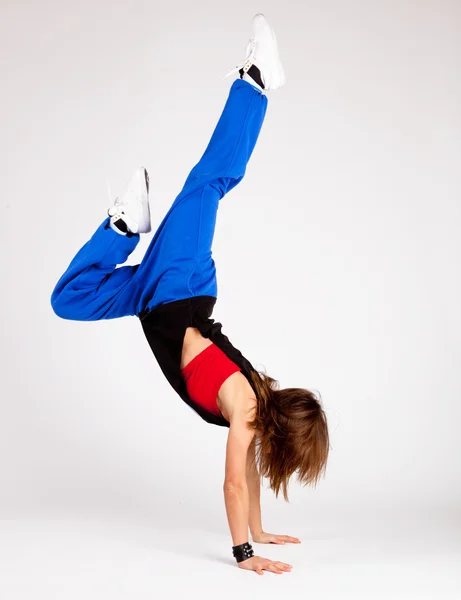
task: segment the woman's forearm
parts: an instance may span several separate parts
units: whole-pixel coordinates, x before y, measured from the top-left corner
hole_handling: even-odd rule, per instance
[[[249,527],[251,535],[254,537],[263,531],[262,526],[261,514],[260,499],[260,480],[253,479],[248,482],[249,490]]]
[[[255,448],[253,443],[249,450],[248,455],[246,476],[249,494],[249,527],[252,538],[258,535],[263,531],[261,517],[260,494],[260,490],[261,482],[259,472],[258,472],[255,460]]]
[[[249,491],[246,483],[238,486],[226,483],[224,485],[224,494],[227,516],[230,530],[234,546],[242,544],[249,541],[248,533],[249,513]]]

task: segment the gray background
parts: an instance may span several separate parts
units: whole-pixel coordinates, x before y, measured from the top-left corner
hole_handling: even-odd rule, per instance
[[[460,3],[453,0],[282,2],[74,2],[1,2],[1,129],[2,383],[0,429],[0,598],[152,598],[152,594],[235,597],[236,592],[313,593],[318,598],[459,598],[461,459],[459,436],[461,409],[460,160],[461,156]],[[257,546],[257,554],[293,563],[292,574],[260,577],[234,569],[222,493],[226,431],[203,422],[168,388],[135,318],[95,323],[68,322],[55,317],[48,302],[52,289],[71,259],[103,219],[107,208],[106,179],[119,194],[136,166],[145,164],[150,174],[153,223],[156,227],[204,150],[231,85],[221,77],[243,59],[253,13],[265,12],[275,27],[287,76],[287,87],[270,94],[266,123],[244,180],[221,204],[215,241],[220,295],[215,314],[233,343],[258,367],[263,367],[284,386],[300,385],[320,391],[330,421],[332,449],[327,476],[315,491],[292,483],[290,505],[275,499],[265,484],[262,494],[263,525],[268,531],[298,536],[304,543],[296,547]],[[129,262],[139,263],[151,237],[146,235]]]

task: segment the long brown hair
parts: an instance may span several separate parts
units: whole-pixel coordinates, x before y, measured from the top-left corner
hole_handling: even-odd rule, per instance
[[[270,487],[277,497],[281,489],[286,502],[288,499],[288,483],[291,476],[296,472],[300,483],[304,485],[316,485],[325,471],[329,450],[329,436],[326,416],[319,399],[314,393],[306,389],[298,388],[279,389],[278,382],[264,373],[253,371],[251,375],[257,400],[253,420],[249,422],[249,426],[258,430],[256,458],[260,475],[268,478]]]

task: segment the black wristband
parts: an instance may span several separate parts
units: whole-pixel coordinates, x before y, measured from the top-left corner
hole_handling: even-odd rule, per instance
[[[233,555],[236,559],[237,563],[244,561],[250,558],[254,555],[253,548],[249,542],[244,542],[246,543],[236,546],[232,546]]]

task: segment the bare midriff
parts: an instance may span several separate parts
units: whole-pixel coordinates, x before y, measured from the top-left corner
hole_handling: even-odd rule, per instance
[[[182,369],[194,359],[195,357],[212,344],[211,340],[203,337],[198,329],[192,327],[188,327],[185,332],[182,351],[181,363],[180,367]]]
[[[224,382],[219,391],[216,400],[217,405],[224,418],[229,421],[229,413],[230,403],[243,392],[252,391],[247,381],[240,371],[232,375]],[[202,336],[198,329],[190,327],[186,329],[183,344],[181,363],[181,369],[183,369],[197,356],[212,344],[212,341]]]

